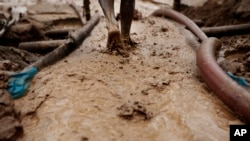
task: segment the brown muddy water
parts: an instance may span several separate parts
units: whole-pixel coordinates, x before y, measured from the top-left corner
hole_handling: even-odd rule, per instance
[[[131,36],[138,44],[135,50],[133,50],[128,58],[102,53],[106,46],[107,32],[104,16],[92,32],[90,37],[86,39],[80,48],[64,59],[53,65],[46,68],[39,72],[33,80],[27,95],[15,101],[15,108],[21,113],[24,130],[24,135],[18,141],[64,141],[68,140],[77,141],[108,141],[117,140],[126,141],[130,140],[157,141],[171,140],[178,141],[197,141],[201,140],[206,141],[229,140],[229,124],[241,123],[237,118],[209,89],[200,77],[196,66],[195,55],[193,48],[197,47],[197,42],[191,33],[175,22],[162,18],[150,17],[149,14],[160,6],[140,1],[137,1],[136,9],[142,12],[142,19],[133,22]],[[91,4],[92,9],[96,10],[103,15],[97,1],[92,1]]]

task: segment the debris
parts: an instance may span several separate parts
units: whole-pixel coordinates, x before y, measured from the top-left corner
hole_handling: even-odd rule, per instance
[[[11,71],[9,70],[17,71],[19,67],[19,65],[18,64],[13,62],[9,60],[2,60],[4,61],[0,61],[0,70],[5,71]]]
[[[0,37],[2,37],[9,28],[17,22],[26,14],[27,10],[27,8],[22,6],[12,6],[14,7],[7,8],[9,13],[5,14],[4,15],[1,11],[0,21],[1,21]],[[6,16],[7,15],[9,16]]]
[[[15,71],[20,71],[32,63],[36,62],[39,58],[39,57],[27,51],[18,49],[19,48],[10,47],[0,46],[0,59],[2,63],[1,67],[0,65],[1,70],[8,71],[17,72]]]
[[[152,118],[153,116],[152,112],[147,111],[147,110],[143,103],[136,101],[132,103],[130,102],[126,103],[120,106],[118,109],[120,112],[119,111],[119,116],[125,119],[131,120],[132,119],[136,117],[137,116],[144,118],[142,119],[144,120],[148,120]]]
[[[9,95],[6,90],[0,89],[0,139],[1,141],[14,140],[18,137],[23,134],[23,128],[19,121],[19,118],[16,112],[13,107],[13,104]]]

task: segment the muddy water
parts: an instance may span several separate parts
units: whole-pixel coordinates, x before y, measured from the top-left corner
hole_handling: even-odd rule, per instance
[[[132,37],[138,44],[136,49],[130,53],[130,57],[128,58],[101,53],[105,48],[107,38],[104,17],[81,47],[66,58],[53,65],[42,70],[35,78],[32,83],[29,91],[25,97],[15,101],[15,108],[21,112],[25,135],[19,141],[63,141],[67,140],[78,141],[84,140],[99,141],[104,141],[119,140],[123,141],[132,140],[155,141],[174,140],[176,141],[191,140],[195,141],[200,140],[206,141],[229,140],[229,124],[240,122],[206,86],[199,78],[195,60],[195,54],[192,48],[187,42],[187,35],[191,41],[195,42],[190,33],[185,31],[180,25],[169,20],[145,16],[152,11],[142,3],[138,2],[138,7],[139,11],[143,11],[143,19],[133,23],[132,28]],[[92,2],[92,8],[100,11],[97,2]]]

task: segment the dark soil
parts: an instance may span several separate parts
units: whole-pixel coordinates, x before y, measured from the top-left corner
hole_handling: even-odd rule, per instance
[[[200,26],[211,27],[217,26],[232,25],[250,23],[250,0],[223,0],[219,3],[218,0],[210,0],[201,7],[189,7],[182,4],[181,10],[185,15],[194,20],[200,21]],[[244,35],[226,36],[218,38],[222,41],[222,46],[220,50],[223,53],[219,55],[224,58],[219,62],[221,66],[225,71],[229,71],[235,75],[244,77],[249,83],[250,81],[249,67],[250,61],[250,34],[246,34]]]
[[[201,20],[204,26],[208,27],[213,26],[232,25],[244,23],[249,23],[250,21],[250,0],[220,0],[223,2],[218,2],[218,0],[209,0],[201,7],[190,7],[183,5],[182,4],[181,10],[184,14],[192,19],[199,20]]]

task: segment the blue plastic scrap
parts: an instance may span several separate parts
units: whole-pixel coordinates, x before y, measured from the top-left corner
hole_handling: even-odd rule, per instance
[[[19,98],[25,94],[25,93],[29,87],[29,83],[36,74],[37,74],[38,70],[38,69],[34,67],[30,67],[32,68],[27,69],[15,74],[13,74],[9,76],[8,85],[8,91],[10,94],[14,99]]]
[[[239,77],[232,74],[232,73],[228,71],[226,72],[228,76],[229,76],[240,85],[242,86],[249,87],[250,86],[246,80],[242,77]]]

